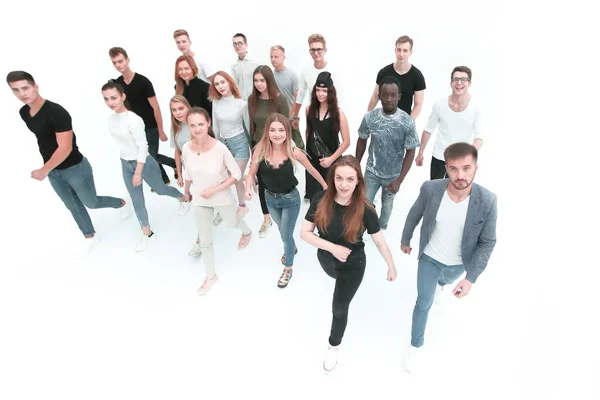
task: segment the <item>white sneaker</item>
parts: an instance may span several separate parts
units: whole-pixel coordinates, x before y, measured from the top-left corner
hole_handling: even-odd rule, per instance
[[[179,206],[178,211],[177,210],[179,216],[182,216],[188,213],[190,208],[190,203],[186,201],[181,201],[183,202],[179,202]]]
[[[77,253],[77,259],[81,260],[85,259],[96,246],[101,242],[101,238],[99,234],[95,233],[93,237],[84,239],[84,240],[80,248]]]
[[[213,226],[218,226],[223,220],[220,214],[217,212],[213,220]]]
[[[202,295],[206,294],[212,285],[218,280],[218,276],[216,274],[213,278],[206,277],[203,283],[197,292],[198,295]]]
[[[420,349],[410,345],[407,350],[403,363],[403,367],[409,372],[413,372],[417,369]]]
[[[157,237],[156,233],[152,232],[151,236],[145,235],[142,236],[142,238],[135,248],[136,252],[141,252],[148,248],[150,244],[154,242],[157,238]]]
[[[196,242],[195,243],[192,249],[188,252],[188,256],[193,257],[198,257],[202,254],[201,247],[200,243]]]
[[[128,199],[124,199],[126,203],[125,205],[119,208],[120,220],[123,221],[127,220],[129,218],[133,215],[133,208],[132,203],[130,198],[126,198]]]
[[[326,351],[325,358],[323,365],[324,369],[328,372],[332,371],[336,366],[337,365],[339,346],[329,346]]]

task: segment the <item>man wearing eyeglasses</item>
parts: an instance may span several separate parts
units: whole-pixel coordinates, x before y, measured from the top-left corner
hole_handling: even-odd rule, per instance
[[[252,92],[253,88],[253,72],[259,65],[247,58],[247,51],[248,43],[245,35],[241,33],[236,33],[233,37],[232,41],[233,47],[238,56],[238,61],[231,66],[232,76],[239,88],[244,101],[246,101]]]
[[[322,35],[318,34],[313,34],[308,37],[309,52],[313,60],[313,64],[302,71],[300,78],[300,82],[298,92],[292,108],[292,126],[297,129],[299,124],[299,112],[304,102],[306,94],[308,94],[308,103],[310,103],[310,97],[318,75],[324,71],[333,72],[328,68],[326,68],[328,64],[325,58],[326,52],[327,52],[326,41]],[[338,100],[339,98],[339,89],[338,91]]]
[[[465,66],[458,66],[453,69],[451,76],[452,95],[439,99],[434,105],[428,121],[421,138],[421,146],[415,162],[418,167],[423,166],[424,153],[427,143],[438,126],[438,134],[434,146],[430,170],[430,180],[446,178],[446,165],[444,161],[444,150],[452,144],[459,142],[471,143],[479,150],[483,144],[482,135],[482,121],[481,112],[477,104],[471,100],[471,94],[469,94],[469,88],[471,84],[472,73],[471,69]]]

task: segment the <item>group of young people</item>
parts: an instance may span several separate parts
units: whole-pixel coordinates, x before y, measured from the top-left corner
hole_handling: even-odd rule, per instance
[[[365,232],[369,235],[387,265],[387,280],[394,281],[397,273],[392,254],[382,233],[390,223],[395,197],[413,164],[423,166],[423,151],[433,133],[438,129],[430,170],[430,180],[422,184],[419,195],[405,220],[401,243],[402,253],[411,254],[411,240],[417,225],[421,222],[417,283],[418,295],[413,313],[411,340],[403,365],[408,371],[413,371],[424,336],[428,313],[433,303],[451,291],[458,299],[466,296],[487,264],[496,242],[496,195],[474,182],[479,150],[482,144],[481,111],[468,92],[473,73],[465,65],[454,68],[450,76],[451,95],[436,101],[420,141],[414,124],[421,111],[426,87],[423,74],[409,61],[414,41],[406,35],[396,40],[396,61],[379,71],[367,111],[359,127],[355,155],[343,155],[351,143],[347,118],[341,108],[335,73],[326,60],[326,41],[321,34],[311,34],[307,40],[313,63],[301,72],[300,78],[284,64],[286,50],[278,44],[270,49],[271,67],[247,60],[247,37],[237,32],[231,40],[238,59],[229,72],[213,69],[192,50],[188,32],[178,29],[173,36],[182,55],[176,59],[174,94],[170,101],[170,144],[174,151],[173,158],[158,153],[159,141],[168,141],[153,84],[144,76],[130,69],[128,53],[121,47],[110,48],[109,56],[120,76],[105,83],[100,90],[107,106],[112,110],[107,129],[119,147],[123,179],[129,199],[97,195],[91,165],[78,148],[70,114],[58,104],[42,98],[33,76],[25,71],[11,71],[6,79],[14,94],[25,104],[20,110],[21,118],[36,136],[44,165],[31,173],[33,179],[48,180],[74,218],[86,240],[81,257],[85,257],[99,241],[86,208],[117,208],[123,221],[135,213],[143,232],[135,251],[142,252],[158,237],[152,231],[144,199],[143,182],[147,183],[153,192],[177,200],[179,216],[193,209],[198,232],[189,256],[203,258],[206,276],[197,293],[206,294],[218,278],[211,231],[222,222],[241,233],[237,249],[244,250],[249,244],[253,233],[243,218],[249,213],[247,203],[257,194],[264,219],[258,235],[265,238],[275,220],[283,245],[283,271],[276,284],[282,289],[290,283],[297,247],[293,236],[302,203],[296,171],[299,163],[307,173],[303,197],[311,202],[300,230],[300,238],[317,248],[317,259],[325,272],[335,280],[332,309],[333,319],[323,367],[330,372],[337,364],[339,347],[346,329],[350,304],[361,284],[366,269]],[[299,113],[307,93],[311,96],[305,108],[306,128],[304,135],[299,132]],[[179,189],[171,185],[163,165],[171,167]],[[378,214],[373,200],[381,190],[381,209]],[[368,150],[364,174],[360,162]],[[452,290],[445,289],[466,273]]]

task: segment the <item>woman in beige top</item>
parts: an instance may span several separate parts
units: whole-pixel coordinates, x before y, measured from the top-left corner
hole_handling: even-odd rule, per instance
[[[239,229],[242,233],[238,246],[239,250],[245,249],[250,241],[252,232],[243,219],[238,217],[237,212],[238,203],[230,187],[242,178],[241,170],[226,145],[215,139],[211,127],[211,120],[206,110],[199,107],[194,107],[188,112],[187,122],[191,135],[191,140],[182,147],[182,157],[185,167],[184,171],[185,185],[185,197],[193,207],[199,235],[200,245],[204,258],[206,273],[206,277],[197,294],[205,294],[217,279],[214,262],[214,251],[212,243],[212,224],[214,209],[218,212],[229,227]]]

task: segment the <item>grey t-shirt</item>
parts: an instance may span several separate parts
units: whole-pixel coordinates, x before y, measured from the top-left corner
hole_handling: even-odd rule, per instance
[[[299,89],[299,79],[296,73],[287,66],[285,69],[279,72],[273,71],[275,80],[280,91],[285,97],[288,102],[288,106],[291,108],[293,104],[295,97],[294,93]]]
[[[184,123],[181,127],[181,129],[177,135],[171,133],[170,144],[172,148],[182,150],[184,144],[191,140],[191,137],[188,125]]]
[[[367,171],[382,179],[396,179],[400,174],[402,166],[405,150],[414,149],[420,146],[414,121],[407,113],[399,109],[392,115],[388,115],[384,113],[382,108],[377,108],[367,113],[364,117],[358,131],[359,137],[366,140],[370,137],[371,141],[368,150],[368,158],[366,168]]]

